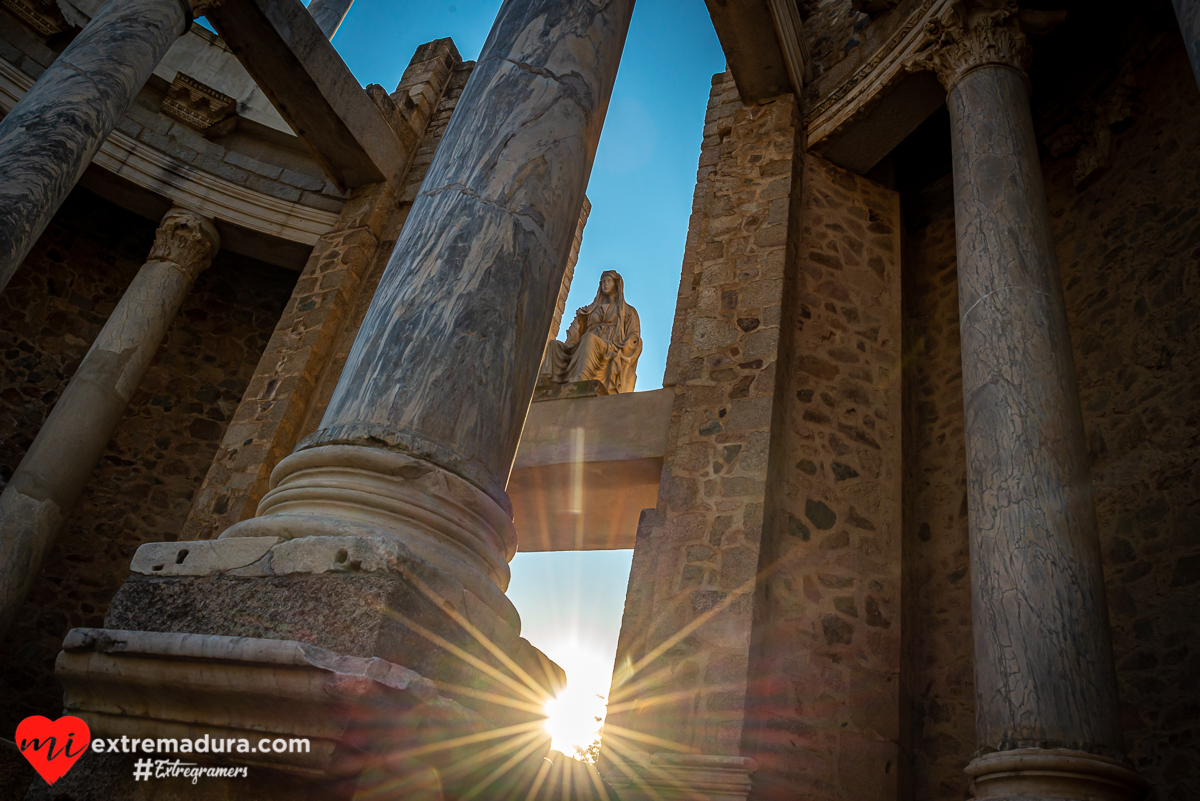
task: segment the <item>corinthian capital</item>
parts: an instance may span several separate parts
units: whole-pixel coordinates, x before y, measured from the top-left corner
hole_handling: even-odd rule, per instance
[[[224,0],[190,0],[191,9],[194,17],[198,17],[205,16],[208,12],[223,4]]]
[[[173,208],[163,218],[156,232],[155,240],[147,261],[167,262],[175,265],[193,279],[210,265],[220,246],[220,237],[212,222],[187,209]]]
[[[1019,26],[1017,4],[1012,0],[1005,0],[996,7],[982,7],[959,0],[952,6],[949,14],[945,18],[928,23],[925,29],[930,45],[905,66],[909,71],[932,70],[948,91],[972,70],[985,65],[1002,65],[1024,73],[1032,58],[1032,50]]]

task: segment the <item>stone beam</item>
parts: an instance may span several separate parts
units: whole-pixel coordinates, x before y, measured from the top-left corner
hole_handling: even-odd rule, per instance
[[[207,12],[207,17],[292,129],[309,147],[335,183],[345,190],[386,180],[397,189],[412,156],[386,118],[352,74],[312,16],[297,0],[226,0]]]
[[[794,0],[706,0],[707,7],[741,98],[746,103],[762,102],[788,92],[800,94],[806,78],[807,56],[802,34],[801,21]]]
[[[667,388],[645,392],[536,402],[531,406],[507,489],[513,507],[519,552],[620,549],[633,548],[640,511],[656,505],[673,395]]]

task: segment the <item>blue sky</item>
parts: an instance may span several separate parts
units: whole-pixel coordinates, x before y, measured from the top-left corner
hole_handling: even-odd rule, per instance
[[[592,300],[602,271],[615,268],[625,278],[626,300],[639,310],[645,344],[638,368],[638,391],[660,388],[670,335],[711,76],[726,66],[703,0],[638,0],[588,189],[593,208],[585,234],[566,313]],[[632,555],[631,551],[543,554],[518,554],[512,565],[513,577],[509,592],[522,617],[525,637],[566,667],[575,692],[607,694]],[[332,42],[361,83],[378,83],[393,91],[417,46],[428,41],[450,36],[465,59],[476,59],[500,4],[499,0],[357,0]]]

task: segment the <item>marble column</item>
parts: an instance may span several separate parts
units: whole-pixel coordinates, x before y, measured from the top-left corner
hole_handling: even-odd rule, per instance
[[[350,533],[400,539],[419,556],[454,576],[505,619],[520,624],[504,593],[517,541],[505,488],[531,397],[633,8],[633,0],[505,0],[411,210],[319,428],[276,468],[255,520],[241,522],[221,536],[288,536]]]
[[[1019,27],[1015,2],[954,5],[948,18],[928,29],[934,44],[914,65],[934,69],[948,91],[953,157],[966,439],[978,756],[967,767],[977,797],[1139,799],[1145,785],[1124,757],[1100,550],[1071,345],[1029,99],[1026,69],[1032,52]]]
[[[164,216],[148,258],[114,310],[0,496],[0,637],[8,629],[35,580],[56,538],[77,503],[141,379],[146,372],[196,276],[207,268],[220,245],[217,231],[209,221],[183,209],[173,209]]]
[[[0,122],[0,292],[5,287],[47,225],[172,43],[188,29],[194,12],[198,15],[215,0],[110,0]]]
[[[354,0],[312,0],[308,6],[308,10],[326,37],[332,39],[348,12]]]
[[[1200,0],[1172,0],[1180,24],[1184,42],[1198,84],[1200,84]]]

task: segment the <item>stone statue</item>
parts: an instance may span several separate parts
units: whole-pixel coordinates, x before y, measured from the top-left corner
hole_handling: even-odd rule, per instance
[[[594,380],[599,381],[598,394],[613,394],[633,391],[636,379],[636,364],[642,350],[639,318],[636,310],[625,302],[622,276],[610,269],[602,274],[596,297],[592,303],[577,310],[564,342],[549,341],[541,369],[542,380],[560,384]]]

